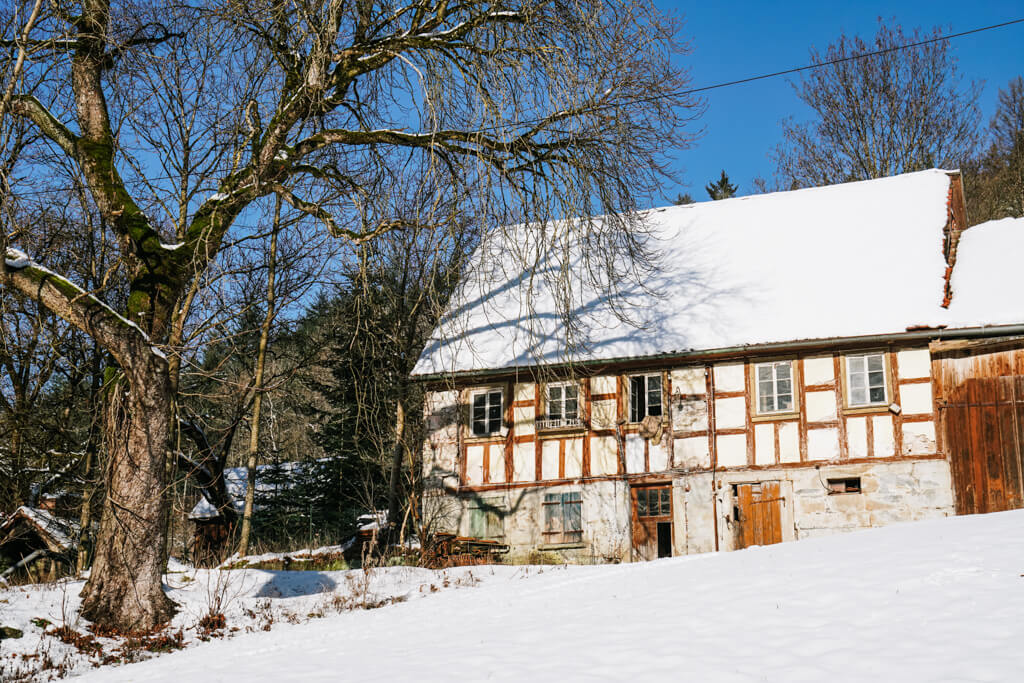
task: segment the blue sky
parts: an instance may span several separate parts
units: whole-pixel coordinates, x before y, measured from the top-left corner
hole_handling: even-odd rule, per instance
[[[693,85],[697,87],[805,65],[811,45],[823,49],[842,33],[872,37],[877,29],[877,17],[895,18],[908,31],[919,26],[927,30],[937,25],[952,33],[1024,17],[1024,1],[980,2],[913,1],[897,2],[839,2],[824,0],[783,3],[746,1],[684,3],[677,0],[656,0],[663,10],[685,18],[684,34],[689,37],[693,52],[680,62],[689,67]],[[674,155],[677,169],[682,172],[683,186],[665,186],[666,200],[688,190],[699,202],[708,199],[703,186],[725,169],[742,194],[750,193],[752,180],[759,175],[770,178],[775,167],[766,155],[780,139],[779,122],[788,116],[805,119],[809,113],[795,95],[786,76],[706,92],[707,110],[700,123],[706,131],[693,148]],[[1024,74],[1024,23],[955,39],[951,44],[965,80],[984,81],[981,103],[985,125],[992,114],[998,90],[1014,76]]]

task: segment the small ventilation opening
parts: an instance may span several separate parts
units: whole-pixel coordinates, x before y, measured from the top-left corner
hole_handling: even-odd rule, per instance
[[[828,479],[829,495],[851,493],[861,493],[861,481],[860,477],[850,477],[848,478],[832,478]]]

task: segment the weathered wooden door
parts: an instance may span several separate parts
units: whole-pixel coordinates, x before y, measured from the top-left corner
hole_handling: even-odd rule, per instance
[[[1024,450],[1024,376],[1011,376],[968,379],[954,389],[942,409],[950,464],[954,483],[957,514],[987,513],[1024,507]]]
[[[756,483],[734,485],[734,517],[736,521],[736,549],[744,548],[756,545],[768,545],[782,542],[781,504],[780,487],[779,482],[762,482]]]
[[[672,506],[670,485],[654,485],[652,486],[634,486],[631,491],[632,499],[632,535],[633,555],[635,560],[651,560],[672,555]]]

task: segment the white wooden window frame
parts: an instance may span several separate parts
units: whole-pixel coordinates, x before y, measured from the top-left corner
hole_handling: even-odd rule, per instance
[[[470,438],[486,438],[505,434],[505,420],[506,398],[504,389],[499,387],[484,388],[472,390],[468,397],[469,409],[468,424]],[[490,394],[500,394],[498,426],[496,430],[489,430],[484,433],[476,433],[475,428],[475,402],[477,397],[483,395],[489,396],[485,401],[485,421],[489,424],[491,420],[490,415]]]
[[[889,405],[889,374],[886,353],[881,351],[867,353],[849,354],[845,356],[845,375],[847,408],[864,408],[884,406]],[[882,382],[881,387],[884,395],[880,401],[870,401],[870,393],[872,386],[870,382],[870,371],[868,367],[868,361],[869,357],[879,357],[881,361]],[[855,402],[854,397],[853,372],[851,360],[864,358],[864,371],[856,373],[865,375],[865,402]]]
[[[755,403],[754,410],[757,415],[769,415],[790,414],[798,411],[797,402],[795,368],[795,364],[791,358],[781,360],[767,361],[755,364],[753,380],[755,391]],[[776,408],[771,410],[762,410],[761,405],[762,401],[761,368],[771,367],[772,371],[772,400]],[[779,380],[777,370],[779,365],[789,365],[789,378],[790,388],[788,394],[790,398],[790,406],[785,408],[779,408],[779,395],[778,386]]]
[[[555,429],[582,426],[581,415],[581,407],[580,402],[582,397],[579,383],[570,381],[548,383],[544,385],[544,414],[538,421],[538,428],[543,429]],[[565,389],[570,387],[576,390],[575,400],[576,404],[575,412],[571,417],[566,414],[565,405]],[[551,389],[561,389],[561,398],[556,401],[551,400]],[[553,403],[560,403],[560,412],[557,418],[551,414],[551,407]]]
[[[640,373],[626,376],[627,407],[630,423],[639,423],[646,417],[651,415],[650,410],[651,405],[648,399],[651,393],[649,386],[649,380],[652,378],[657,378],[659,385],[658,393],[659,403],[659,413],[655,416],[664,418],[665,410],[664,389],[665,385],[662,373]],[[639,378],[643,378],[645,402],[644,407],[644,414],[637,419],[633,419],[634,415],[634,404],[632,386],[633,380]]]

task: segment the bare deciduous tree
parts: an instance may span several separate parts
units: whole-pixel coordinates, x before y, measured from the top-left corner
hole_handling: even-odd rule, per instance
[[[881,23],[873,41],[843,35],[822,53],[812,49],[812,63],[825,65],[810,71],[794,88],[799,98],[814,112],[811,121],[803,123],[792,119],[782,122],[783,141],[773,153],[782,187],[792,188],[821,185],[882,177],[934,167],[958,168],[974,151],[980,114],[977,102],[981,88],[976,84],[963,85],[948,43],[941,41],[905,48],[909,44],[942,34],[936,28],[930,36],[917,29],[908,35],[898,24]],[[883,53],[858,59],[849,58],[875,50]]]
[[[1024,78],[1018,76],[1011,80],[1006,88],[999,91],[997,109],[990,123],[988,147],[984,152],[964,166],[965,189],[968,199],[968,216],[971,224],[1007,217],[1024,217]]]
[[[105,626],[132,631],[165,622],[175,609],[161,588],[168,504],[164,494],[174,391],[175,331],[195,284],[222,249],[245,236],[245,216],[275,194],[307,218],[305,231],[317,224],[354,245],[367,244],[381,235],[435,225],[430,213],[403,214],[392,191],[409,167],[419,169],[417,207],[461,201],[470,213],[498,224],[607,213],[611,218],[591,224],[587,238],[603,264],[622,264],[613,254],[644,256],[632,208],[657,186],[665,152],[687,145],[681,126],[698,111],[694,102],[660,97],[683,89],[686,74],[671,63],[677,28],[645,0],[476,2],[308,0],[208,0],[170,6],[139,1],[82,0],[71,3],[46,2],[35,24],[8,21],[0,45],[10,55],[25,52],[25,78],[5,75],[13,120],[31,123],[49,153],[71,161],[84,180],[98,213],[117,239],[120,261],[107,280],[127,289],[127,303],[116,310],[104,299],[10,246],[0,272],[0,286],[23,293],[93,338],[113,358],[123,374],[109,383],[105,417],[107,491],[91,577],[83,592],[82,615]],[[148,134],[161,108],[185,103],[204,133],[157,144]],[[218,88],[181,89],[189,82],[217,82]],[[24,172],[42,174],[50,161],[42,159]]]

